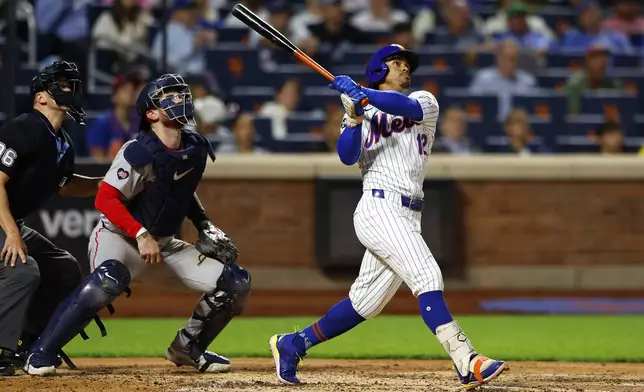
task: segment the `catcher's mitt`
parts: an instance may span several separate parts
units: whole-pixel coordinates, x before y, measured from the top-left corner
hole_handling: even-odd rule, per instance
[[[206,221],[199,226],[199,238],[195,245],[196,249],[202,254],[207,257],[216,259],[226,264],[232,264],[236,262],[238,254],[238,251],[231,239],[229,239],[223,231],[219,229],[210,222]]]

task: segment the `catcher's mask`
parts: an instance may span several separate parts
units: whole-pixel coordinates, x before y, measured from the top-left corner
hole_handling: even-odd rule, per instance
[[[194,109],[191,92],[188,85],[180,75],[176,74],[165,74],[148,84],[143,88],[137,99],[136,106],[138,114],[142,117],[141,125],[141,129],[149,129],[149,124],[146,119],[146,112],[150,109],[158,109],[163,110],[169,119],[176,121],[180,124],[195,126]]]
[[[83,93],[81,77],[79,70],[75,63],[64,61],[56,61],[46,67],[37,75],[32,80],[31,88],[32,96],[39,92],[45,91],[49,94],[59,107],[62,106],[68,107],[66,113],[77,123],[84,125],[84,119],[85,113],[82,107],[83,103]]]

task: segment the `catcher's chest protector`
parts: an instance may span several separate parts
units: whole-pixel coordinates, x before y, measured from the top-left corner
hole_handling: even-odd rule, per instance
[[[168,150],[153,132],[146,132],[138,137],[136,142],[131,143],[124,152],[124,157],[134,166],[144,166],[148,164],[152,164],[155,176],[155,180],[147,185],[145,189],[131,200],[128,206],[129,212],[154,236],[170,236],[177,233],[194,200],[193,195],[202,177],[208,156],[214,157],[209,142],[201,136],[192,132],[182,131],[182,150]]]

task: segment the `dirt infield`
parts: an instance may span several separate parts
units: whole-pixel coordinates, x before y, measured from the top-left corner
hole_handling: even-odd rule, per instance
[[[272,362],[268,359],[233,359],[233,371],[226,374],[204,375],[190,369],[177,368],[162,359],[139,359],[79,359],[75,361],[81,370],[73,371],[63,368],[57,375],[46,378],[34,378],[21,373],[17,376],[0,379],[0,391],[7,392],[47,391],[56,392],[135,392],[194,392],[243,391],[268,391],[285,390],[292,387],[277,385]],[[398,360],[325,360],[309,359],[302,365],[300,379],[307,384],[295,388],[299,391],[338,391],[342,392],[365,391],[407,392],[414,391],[461,391],[455,380],[455,375],[446,361]],[[554,392],[600,392],[644,391],[644,366],[640,364],[601,364],[516,362],[494,383],[479,389],[485,391]]]

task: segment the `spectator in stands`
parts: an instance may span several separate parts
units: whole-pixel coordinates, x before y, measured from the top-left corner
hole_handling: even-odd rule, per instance
[[[635,34],[644,34],[644,16],[640,15],[641,1],[635,0],[616,0],[614,7],[614,14],[603,22],[603,28],[620,32],[625,35],[628,36]]]
[[[343,11],[341,0],[321,0],[322,21],[308,26],[310,37],[298,44],[308,53],[316,54],[322,44],[326,46],[331,53],[331,62],[340,62],[345,52],[350,48],[352,44],[362,44],[369,43],[371,40],[369,36],[363,33],[349,23]]]
[[[572,74],[565,85],[564,90],[567,97],[568,111],[569,114],[580,114],[581,101],[585,92],[595,90],[607,89],[618,90],[622,88],[621,82],[611,77],[607,74],[607,70],[609,58],[609,49],[603,42],[597,42],[588,49],[585,60],[585,69],[580,70]]]
[[[501,148],[499,152],[504,153],[511,153],[523,156],[527,156],[538,153],[550,153],[549,149],[542,144],[537,142],[528,120],[528,113],[523,109],[512,109],[509,113],[504,124],[504,130],[508,138],[508,143]]]
[[[625,35],[617,31],[602,29],[601,22],[601,9],[598,3],[594,0],[584,0],[575,8],[579,12],[578,23],[578,28],[569,28],[564,34],[561,41],[561,49],[565,51],[576,52],[585,52],[592,43],[598,40],[605,42],[610,47],[612,54],[629,54],[633,53],[633,49],[629,40]]]
[[[506,40],[501,43],[497,50],[495,66],[482,69],[476,72],[470,86],[470,92],[477,94],[491,94],[499,96],[499,118],[505,118],[508,114],[511,107],[512,95],[514,94],[529,93],[537,87],[536,79],[533,75],[518,68],[519,50],[518,44],[512,40]]]
[[[507,30],[493,35],[494,39],[498,41],[508,39],[513,39],[523,48],[530,50],[536,54],[543,56],[553,47],[555,41],[548,36],[537,30],[532,30],[528,22],[528,10],[526,5],[521,1],[514,1],[507,6],[505,10],[507,26]]]
[[[200,12],[200,16],[202,25],[210,25],[207,27],[215,29],[219,28],[223,21],[220,14],[222,10],[229,8],[227,0],[197,0],[199,6]]]
[[[420,44],[425,44],[423,43],[431,44],[431,39],[427,42],[427,34],[435,30],[437,23],[436,18],[437,20],[436,14],[433,8],[434,4],[431,0],[427,0],[423,2],[423,7],[416,10],[413,17],[412,26],[412,30],[415,40]]]
[[[172,9],[171,18],[166,28],[167,32],[167,63],[173,71],[181,74],[194,73],[202,73],[206,71],[205,56],[204,52],[206,47],[215,43],[216,37],[210,30],[199,28],[199,18],[198,5],[195,0],[176,0]],[[161,60],[163,55],[163,37],[161,33],[157,33],[152,48],[152,52],[154,57]]]
[[[398,23],[409,22],[409,17],[406,12],[392,7],[390,0],[370,0],[370,7],[357,12],[351,19],[351,24],[356,28],[364,33],[386,33],[390,31],[394,25]]]
[[[479,151],[479,148],[473,144],[467,135],[468,129],[468,122],[466,113],[461,108],[455,107],[450,107],[441,115],[440,128],[440,135],[436,140],[431,153],[448,153],[454,155],[469,155]]]
[[[323,13],[322,8],[322,0],[306,0],[306,8],[303,10],[295,14],[289,21],[289,29],[292,33],[293,42],[301,42],[312,37],[307,26],[322,22],[322,17]]]
[[[370,5],[370,0],[342,0],[342,5],[344,10],[349,13],[353,13],[352,14],[369,7]]]
[[[232,126],[234,141],[233,143],[221,143],[215,150],[216,154],[228,154],[235,153],[239,154],[258,153],[268,152],[262,148],[255,145],[256,132],[253,119],[249,114],[240,114],[233,122]]]
[[[483,35],[478,32],[475,23],[470,14],[470,8],[466,0],[454,0],[449,2],[442,7],[442,14],[447,26],[437,28],[433,39],[435,44],[449,46],[464,50],[481,45],[485,40]]]
[[[599,155],[611,155],[625,153],[624,142],[624,134],[620,125],[618,122],[609,119],[604,122],[600,128],[596,131],[595,135],[591,135],[591,138],[597,142]]]
[[[340,135],[340,130],[343,119],[345,112],[342,107],[334,107],[327,111],[327,116],[323,131],[324,132],[325,152],[336,152],[336,147],[338,139]]]
[[[89,44],[90,30],[87,9],[92,0],[79,0],[75,1],[67,0],[35,0],[35,13],[38,35],[38,60],[43,60],[52,55],[57,56],[65,60],[76,63],[82,76],[87,78],[87,56]],[[83,86],[88,85],[84,82]]]
[[[142,55],[148,55],[148,30],[152,20],[150,14],[142,10],[135,0],[115,0],[111,8],[101,13],[93,27],[92,36],[97,48],[109,52],[110,64],[107,68],[113,72],[122,68],[126,65],[135,62]]]
[[[273,0],[266,8],[268,11],[268,23],[270,24],[287,37],[291,37],[292,33],[289,29],[289,23],[292,13],[291,8],[288,2],[284,0]],[[264,38],[258,33],[253,31],[249,38],[248,46],[253,48],[261,45],[270,48],[275,48],[275,44]]]
[[[163,0],[135,0],[135,2],[138,6],[147,11],[151,10],[155,7],[159,6]],[[101,0],[100,4],[103,6],[112,6],[115,4],[116,0]]]
[[[213,92],[207,79],[199,75],[186,75],[185,80],[190,87],[195,111],[196,131],[206,137],[213,145],[223,149],[234,147],[234,138],[232,132],[223,124],[229,117],[230,113],[226,104],[218,97]]]
[[[258,111],[258,115],[271,118],[272,122],[272,134],[275,139],[284,139],[287,135],[287,130],[286,121],[290,114],[298,108],[300,102],[301,92],[301,86],[299,80],[290,78],[284,81],[277,91],[275,96],[275,100],[264,103]]]
[[[87,133],[87,147],[91,156],[96,159],[103,160],[115,157],[117,153],[124,143],[133,138],[138,134],[139,130],[140,120],[134,108],[135,102],[139,92],[144,83],[137,75],[121,75],[116,78],[112,90],[112,98],[113,108],[107,111],[90,124]]]
[[[249,9],[263,20],[267,20],[269,16],[269,12],[264,6],[264,0],[244,0],[240,2],[245,5]],[[230,28],[244,28],[248,29],[248,26],[246,25],[232,14],[229,14],[226,18],[223,23],[223,27]]]
[[[259,60],[261,64],[261,68],[267,71],[274,69],[280,64],[293,64],[293,58],[291,54],[279,48],[273,43],[266,39],[256,32],[253,31],[250,36],[248,44],[249,47],[259,47]],[[292,14],[290,3],[285,0],[273,0],[267,7],[269,14],[268,23],[288,37],[292,37],[292,33],[289,22]]]
[[[197,116],[201,121],[197,121],[197,131],[205,135],[212,133],[216,133],[219,125],[222,121],[226,120],[228,113],[226,105],[222,100],[213,93],[206,79],[198,75],[187,75],[183,78],[189,86],[191,91],[193,102]]]
[[[397,44],[401,45],[407,49],[414,49],[418,46],[414,36],[412,32],[412,27],[410,23],[399,23],[394,26],[392,30],[392,38],[390,42],[392,44]]]
[[[482,33],[488,37],[492,37],[498,34],[505,33],[508,29],[508,16],[507,12],[510,5],[517,2],[517,0],[498,0],[497,3],[498,9],[497,13],[486,21],[482,29]],[[542,17],[538,15],[526,15],[526,21],[529,31],[546,37],[550,40],[555,40],[557,36]]]

